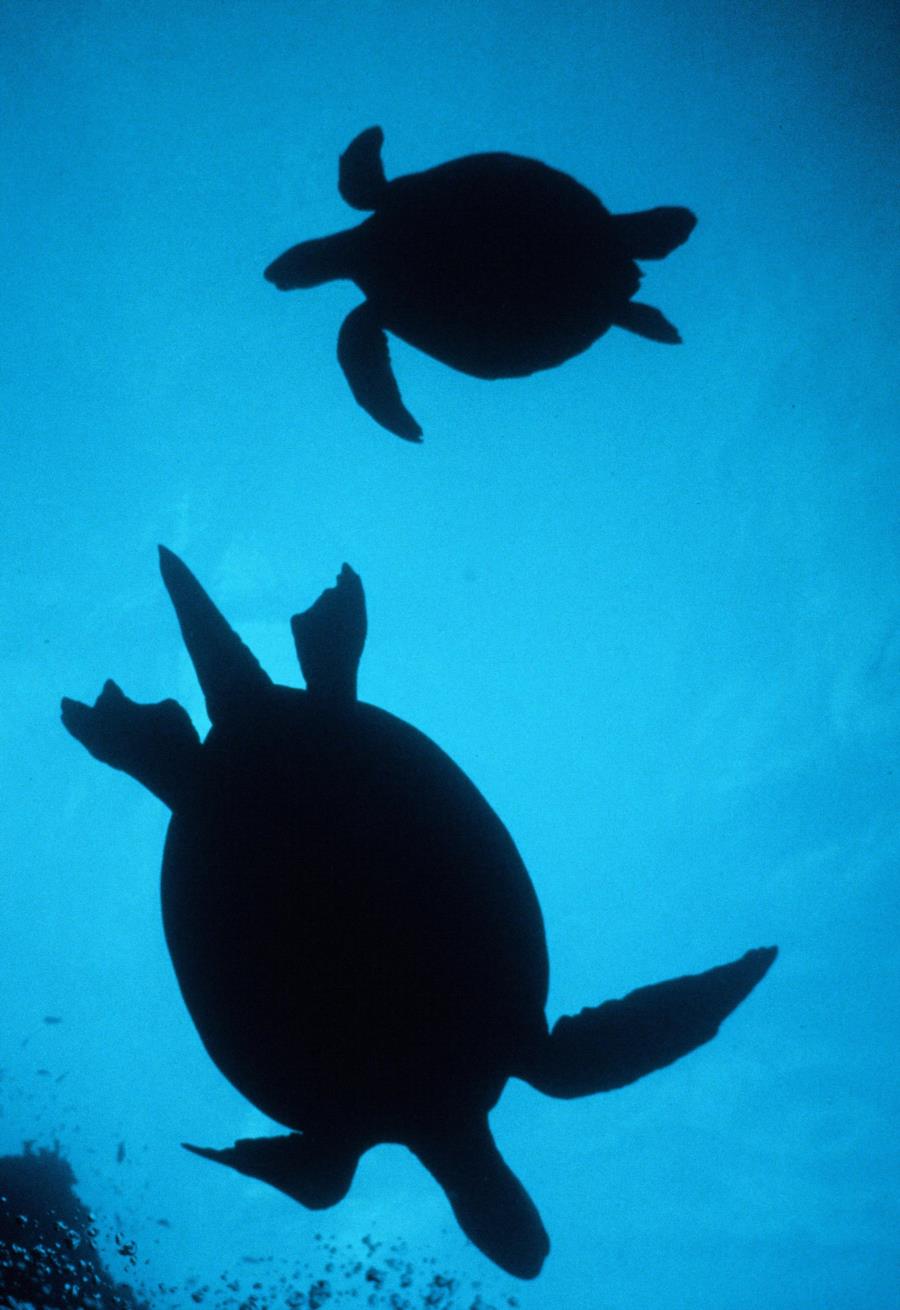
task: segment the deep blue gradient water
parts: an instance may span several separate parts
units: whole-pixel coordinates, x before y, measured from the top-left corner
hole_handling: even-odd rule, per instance
[[[222,1272],[288,1269],[390,1303],[362,1273],[324,1272],[323,1236],[367,1259],[364,1237],[402,1251],[424,1286],[435,1270],[458,1280],[448,1302],[589,1310],[874,1310],[894,1304],[898,1273],[896,1032],[900,601],[898,571],[896,29],[880,8],[830,2],[725,7],[704,0],[542,4],[135,3],[28,2],[3,9],[6,246],[3,297],[2,849],[0,853],[0,1155],[59,1140],[99,1225],[111,1266],[169,1307],[190,1304],[187,1278],[224,1290]],[[404,1149],[382,1146],[364,1159],[349,1199],[324,1215],[181,1151],[182,1139],[219,1144],[272,1130],[209,1063],[180,1000],[161,934],[157,879],[167,813],[149,793],[90,759],[59,726],[59,696],[91,700],[110,675],[139,701],[176,696],[203,726],[203,703],[156,569],[158,541],[185,557],[274,678],[299,682],[287,621],[351,562],[367,587],[370,627],[359,692],[426,731],[468,771],[514,835],[542,899],[551,956],[550,1017],[777,941],[778,964],[710,1046],[624,1091],[575,1102],[552,1101],[513,1081],[491,1119],[499,1142],[539,1205],[554,1246],[538,1282],[517,1285],[464,1241],[436,1184]],[[377,428],[352,401],[335,359],[336,330],[360,295],[348,282],[281,297],[261,271],[287,245],[356,221],[336,192],[336,156],[362,127],[382,124],[389,177],[471,152],[499,148],[544,159],[592,187],[613,211],[685,203],[700,216],[688,244],[647,271],[643,296],[679,325],[685,344],[670,349],[615,330],[583,356],[532,379],[479,383],[393,342],[394,367],[426,442],[413,448]],[[137,1241],[136,1267],[116,1252],[115,1232]]]

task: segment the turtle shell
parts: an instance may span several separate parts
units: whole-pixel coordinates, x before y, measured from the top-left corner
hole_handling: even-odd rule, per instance
[[[457,369],[484,378],[517,376],[552,367],[585,349],[606,331],[640,284],[640,271],[617,237],[609,211],[595,195],[571,177],[536,160],[505,153],[483,153],[462,158],[388,182],[380,194],[376,212],[355,231],[358,244],[352,275],[389,331]]]
[[[421,439],[422,429],[404,404],[390,362],[389,333],[459,370],[484,379],[511,378],[551,368],[584,351],[613,325],[655,341],[674,345],[682,338],[660,310],[632,299],[642,279],[636,259],[662,259],[686,240],[697,223],[694,214],[683,206],[662,206],[632,213],[611,214],[594,194],[570,176],[539,161],[503,152],[475,154],[388,181],[380,158],[383,131],[375,126],[357,135],[340,157],[339,191],[348,204],[372,214],[356,227],[293,245],[265,268],[264,277],[282,291],[313,287],[335,279],[352,279],[366,296],[346,317],[338,333],[337,356],[356,402],[387,430],[413,443]]]
[[[388,1139],[446,1102],[490,1108],[520,1055],[546,1032],[547,957],[540,909],[527,872],[505,827],[463,772],[426,736],[383,710],[359,702],[329,708],[302,691],[272,685],[248,715],[214,725],[202,747],[199,785],[192,803],[171,819],[164,856],[162,890],[165,933],[184,999],[211,1058],[238,1089],[271,1117],[297,1130],[351,1121],[373,1138]]]

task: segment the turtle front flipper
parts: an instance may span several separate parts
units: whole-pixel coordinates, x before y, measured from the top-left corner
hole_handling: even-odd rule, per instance
[[[776,957],[777,947],[753,949],[737,960],[699,974],[685,976],[637,989],[624,997],[558,1020],[536,1056],[518,1075],[545,1094],[567,1099],[617,1089],[668,1065],[715,1037],[720,1025],[762,979]]]
[[[201,746],[198,735],[186,711],[174,700],[168,699],[156,704],[139,704],[124,695],[115,682],[108,680],[93,707],[65,697],[61,702],[63,726],[97,759],[129,774],[145,786],[174,811],[183,808],[189,798],[198,769]]]
[[[522,1184],[503,1159],[494,1141],[486,1117],[482,1116],[469,1123],[457,1126],[443,1122],[430,1133],[407,1141],[408,1146],[443,1189],[463,1232],[487,1257],[507,1272],[522,1279],[531,1279],[539,1274],[550,1248],[550,1242],[536,1207]]]
[[[182,1143],[185,1149],[203,1158],[226,1165],[245,1175],[269,1184],[310,1209],[326,1209],[342,1200],[350,1188],[361,1153],[361,1148],[349,1144],[344,1137],[292,1133],[273,1137],[238,1139],[232,1148],[216,1149]]]
[[[356,401],[378,423],[389,431],[406,440],[416,442],[421,440],[422,429],[403,404],[398,386],[392,371],[386,332],[369,302],[364,302],[348,314],[340,330],[338,341],[338,359]]]
[[[374,126],[357,135],[339,158],[339,191],[343,199],[352,207],[362,210],[375,210],[380,202],[387,185],[380,153],[384,138],[382,128]]]
[[[271,689],[271,681],[254,656],[231,627],[192,573],[178,556],[163,546],[159,546],[161,575],[174,607],[183,638],[205,698],[208,715],[214,724],[230,713],[245,713],[257,697]]]

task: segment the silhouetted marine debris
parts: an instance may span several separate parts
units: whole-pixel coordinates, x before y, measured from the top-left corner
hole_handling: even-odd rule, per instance
[[[404,406],[390,364],[386,330],[461,372],[488,379],[522,376],[557,365],[583,351],[614,325],[660,342],[677,343],[680,335],[658,309],[633,301],[643,275],[634,260],[659,260],[687,240],[697,219],[687,208],[668,206],[613,216],[593,193],[566,174],[533,159],[497,152],[468,156],[387,182],[381,161],[382,129],[373,126],[356,137],[339,160],[339,191],[353,208],[375,212],[357,227],[291,247],[265,270],[265,277],[282,290],[308,288],[337,278],[354,280],[367,299],[348,315],[339,333],[338,357],[356,401],[382,426],[406,440],[420,440],[421,428]]]
[[[22,1154],[0,1157],[0,1308],[22,1304],[37,1310],[150,1310],[127,1285],[115,1282],[103,1264],[94,1245],[94,1219],[75,1192],[76,1178],[70,1165],[59,1151],[26,1147]]]
[[[776,948],[755,949],[730,964],[648,987],[559,1021],[550,1033],[544,1016],[549,967],[541,913],[531,881],[508,832],[468,778],[432,741],[403,721],[356,698],[356,673],[367,633],[362,582],[350,568],[291,624],[307,691],[273,684],[180,559],[161,548],[161,571],[206,699],[212,729],[202,745],[186,713],[175,701],[137,705],[109,681],[94,706],[63,700],[63,723],[96,757],[133,775],[173,809],[163,860],[162,897],[165,933],[184,998],[209,1055],[229,1080],[259,1109],[296,1132],[237,1142],[231,1149],[188,1148],[271,1184],[310,1208],[332,1206],[347,1193],[361,1154],[382,1141],[405,1144],[441,1184],[464,1232],[497,1264],[521,1278],[537,1275],[550,1245],[535,1206],[498,1151],[487,1118],[511,1075],[555,1097],[582,1096],[623,1086],[706,1043],[770,967]]]

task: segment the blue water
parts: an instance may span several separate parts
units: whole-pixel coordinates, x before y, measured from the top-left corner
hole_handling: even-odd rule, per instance
[[[0,1154],[59,1140],[117,1274],[144,1288],[224,1285],[223,1271],[282,1268],[390,1303],[362,1274],[324,1273],[323,1240],[366,1258],[365,1238],[403,1252],[424,1287],[435,1270],[457,1281],[447,1304],[618,1310],[874,1310],[894,1304],[898,1275],[896,1031],[900,594],[898,590],[897,149],[890,18],[846,3],[763,4],[732,14],[705,0],[596,4],[158,3],[10,4],[2,15],[7,253],[3,297],[2,849],[0,853]],[[180,1150],[182,1139],[219,1144],[272,1130],[209,1063],[180,1000],[161,934],[157,880],[167,812],[130,779],[97,765],[58,725],[59,696],[93,699],[108,675],[139,701],[176,696],[202,727],[204,706],[156,569],[159,540],[184,556],[275,679],[298,683],[287,616],[310,604],[348,559],[365,581],[371,625],[359,692],[429,733],[467,770],[513,833],[542,899],[551,956],[550,1017],[777,942],[779,962],[708,1047],[626,1090],[582,1101],[552,1101],[512,1082],[491,1120],[500,1145],[538,1203],[554,1247],[538,1281],[522,1285],[493,1268],[462,1236],[436,1183],[398,1146],[366,1155],[348,1200],[322,1215]],[[478,150],[503,149],[544,159],[592,187],[613,211],[684,203],[701,221],[685,247],[647,269],[644,296],[680,327],[685,345],[670,349],[615,330],[582,357],[531,379],[486,383],[455,373],[397,341],[391,351],[406,401],[426,430],[421,448],[385,434],[353,402],[334,357],[338,326],[360,295],[348,282],[282,297],[262,280],[262,268],[287,245],[355,221],[336,191],[336,157],[360,129],[381,123],[389,177]],[[137,1241],[136,1267],[119,1256],[116,1232]]]

